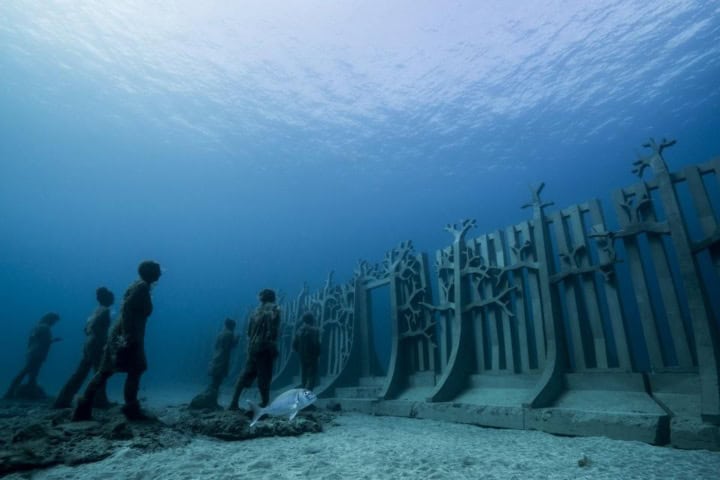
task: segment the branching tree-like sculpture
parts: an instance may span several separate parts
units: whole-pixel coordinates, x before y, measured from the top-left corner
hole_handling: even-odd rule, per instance
[[[392,276],[396,279],[397,297],[397,313],[399,324],[399,334],[401,340],[417,339],[419,337],[426,339],[431,348],[436,348],[435,331],[436,322],[430,316],[425,314],[427,309],[425,300],[429,298],[428,286],[423,283],[424,274],[422,265],[418,258],[411,241],[406,241],[387,253],[385,262],[387,274]]]
[[[275,374],[278,375],[286,369],[293,356],[292,345],[298,322],[304,310],[305,300],[307,296],[307,284],[303,284],[302,290],[298,294],[291,302],[284,302],[286,296],[281,293],[278,296],[281,307],[282,314],[278,344],[278,356],[274,366]]]
[[[314,313],[322,333],[323,347],[323,355],[325,359],[325,371],[320,373],[331,377],[339,374],[349,357],[353,336],[353,321],[354,306],[353,289],[348,283],[338,286],[333,284],[333,272],[330,272],[323,288],[308,298],[308,307]]]

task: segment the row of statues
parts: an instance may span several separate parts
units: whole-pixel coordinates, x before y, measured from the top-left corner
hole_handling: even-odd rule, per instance
[[[86,337],[80,362],[55,399],[54,408],[69,408],[91,370],[94,374],[82,394],[78,397],[73,410],[73,421],[91,420],[93,408],[106,408],[110,406],[106,391],[107,380],[115,373],[125,373],[123,414],[130,420],[145,420],[149,415],[142,410],[138,398],[141,376],[147,369],[145,346],[145,334],[147,321],[153,311],[151,292],[153,286],[160,278],[162,273],[159,263],[149,260],[141,263],[138,268],[139,278],[127,288],[116,320],[112,325],[110,308],[115,300],[112,292],[103,286],[96,290],[97,307],[85,324]],[[261,408],[269,404],[274,361],[278,354],[277,345],[281,321],[281,311],[276,302],[276,293],[270,289],[263,289],[258,296],[259,304],[250,316],[247,326],[247,356],[244,369],[235,384],[228,410],[238,410],[241,393],[256,381],[261,397]],[[43,398],[44,394],[37,383],[37,377],[53,343],[62,340],[52,336],[51,328],[61,318],[55,313],[48,313],[42,317],[30,335],[25,365],[11,383],[3,398]],[[220,386],[229,373],[232,351],[239,343],[239,336],[235,334],[236,322],[228,317],[215,342],[215,351],[209,366],[210,386],[190,403],[190,408],[216,408]],[[320,354],[321,335],[310,312],[305,312],[293,342],[293,349],[299,354],[301,369],[301,387],[312,391],[317,382],[317,365]]]

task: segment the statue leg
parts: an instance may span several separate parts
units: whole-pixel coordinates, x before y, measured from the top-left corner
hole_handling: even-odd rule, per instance
[[[240,396],[244,388],[246,388],[250,386],[257,376],[257,360],[255,355],[249,355],[245,367],[244,371],[236,383],[232,398],[228,410],[238,410],[239,406],[238,404]]]
[[[273,357],[269,355],[265,355],[257,361],[257,374],[258,386],[261,397],[261,407],[265,407],[269,404],[270,398],[270,387],[272,379]]]
[[[317,384],[317,368],[318,364],[317,359],[310,362],[308,366],[309,373],[308,374],[308,383],[306,387],[309,390],[313,390]]]
[[[122,408],[123,414],[130,420],[149,420],[152,418],[142,411],[138,398],[137,399],[140,383],[140,379],[142,375],[142,371],[129,371],[124,386],[124,396],[125,404]]]
[[[63,387],[57,397],[53,405],[54,408],[71,408],[73,397],[80,389],[91,368],[91,363],[85,354],[81,360],[75,371]]]
[[[18,388],[26,374],[28,373],[28,369],[26,364],[23,368],[13,380],[10,385],[4,396],[5,399],[9,399],[14,397],[16,389]]]
[[[307,388],[308,378],[308,364],[304,359],[302,360],[301,361],[301,382],[300,384],[301,388]]]
[[[37,379],[41,367],[43,362],[44,361],[32,358],[28,363],[27,369],[28,381],[28,385],[37,386]]]
[[[89,383],[83,395],[79,398],[76,406],[73,412],[73,421],[79,421],[90,420],[92,417],[92,408],[96,393],[101,389],[105,389],[106,382],[112,375],[112,371],[103,371],[101,370],[95,374]]]

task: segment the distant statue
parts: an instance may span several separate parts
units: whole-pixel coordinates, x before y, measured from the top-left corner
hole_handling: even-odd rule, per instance
[[[278,354],[277,343],[280,321],[280,308],[275,304],[276,298],[275,291],[268,289],[263,289],[259,294],[260,304],[253,313],[248,323],[247,338],[247,358],[244,371],[237,381],[232,399],[228,408],[230,410],[237,410],[239,398],[244,388],[250,387],[256,378],[261,397],[261,408],[269,405],[270,387],[272,377],[273,363]]]
[[[129,286],[125,294],[119,315],[111,330],[99,369],[89,383],[84,393],[79,399],[73,413],[73,421],[91,420],[94,399],[100,390],[104,390],[107,380],[115,373],[121,372],[127,374],[124,386],[124,398],[125,404],[122,409],[123,414],[130,420],[145,420],[150,418],[142,411],[137,397],[139,390],[140,378],[147,368],[147,363],[144,345],[145,333],[147,320],[153,311],[151,292],[152,285],[159,280],[161,273],[160,265],[153,261],[144,261],[138,266],[139,279]]]
[[[321,351],[320,329],[314,325],[315,321],[313,314],[307,311],[302,317],[302,324],[296,333],[293,342],[293,350],[297,353],[300,358],[301,372],[301,383],[300,387],[312,391],[317,384],[318,361]]]
[[[114,302],[114,294],[105,287],[101,287],[96,290],[96,298],[99,305],[87,320],[84,329],[86,336],[81,360],[75,371],[61,390],[54,403],[54,408],[71,408],[73,398],[80,389],[91,369],[98,373],[107,339],[111,320],[110,315],[110,307]],[[110,404],[107,398],[105,387],[103,384],[95,394],[94,407],[107,408]]]
[[[10,386],[4,396],[5,399],[42,399],[46,398],[44,391],[37,385],[37,378],[40,370],[47,357],[52,343],[62,340],[58,337],[53,338],[51,328],[60,318],[57,313],[51,312],[42,316],[38,323],[31,332],[28,342],[25,364],[23,368],[13,380]],[[27,375],[27,383],[23,385],[20,384]]]
[[[238,344],[239,338],[235,333],[236,323],[233,319],[227,318],[224,323],[224,327],[216,338],[214,354],[209,367],[209,374],[211,378],[211,383],[207,390],[193,398],[190,404],[190,408],[199,409],[212,409],[219,408],[217,401],[218,399],[220,385],[227,376],[229,372],[230,360],[232,352]]]

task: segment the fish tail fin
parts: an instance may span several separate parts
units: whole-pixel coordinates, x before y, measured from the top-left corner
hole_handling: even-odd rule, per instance
[[[249,400],[247,402],[251,409],[253,414],[252,420],[250,424],[250,427],[254,426],[257,421],[265,414],[265,409],[260,407],[253,402]]]

